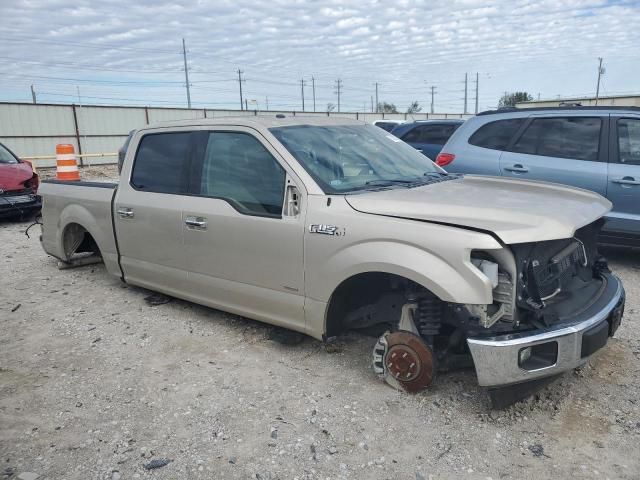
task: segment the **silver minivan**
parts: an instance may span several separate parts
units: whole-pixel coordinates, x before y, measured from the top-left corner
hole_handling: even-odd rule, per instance
[[[501,176],[561,183],[594,191],[608,198],[614,204],[600,238],[601,243],[635,246],[640,246],[640,107],[560,107],[554,108],[511,109],[484,112],[468,120],[453,134],[436,159],[436,163],[449,172]]]

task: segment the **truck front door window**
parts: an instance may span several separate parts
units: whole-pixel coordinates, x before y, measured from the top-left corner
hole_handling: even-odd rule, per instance
[[[201,195],[225,199],[235,208],[245,214],[281,217],[282,212],[285,180],[285,172],[275,159],[257,139],[249,134],[238,132],[214,132],[209,135],[202,170],[200,191]]]

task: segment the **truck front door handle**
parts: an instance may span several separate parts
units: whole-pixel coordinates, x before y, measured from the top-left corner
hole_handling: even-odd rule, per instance
[[[205,218],[201,217],[187,217],[185,220],[185,224],[189,227],[191,227],[195,229],[199,229],[204,230],[207,228],[207,222]]]
[[[117,209],[117,214],[122,218],[132,218],[134,217],[134,213],[132,209],[127,207],[121,207]]]
[[[505,167],[505,170],[513,172],[521,173],[525,173],[529,171],[529,169],[520,164],[516,164],[510,167]]]
[[[640,181],[635,180],[635,177],[626,176],[622,178],[611,179],[613,183],[615,183],[623,185],[630,185],[628,186],[635,185],[640,185]]]

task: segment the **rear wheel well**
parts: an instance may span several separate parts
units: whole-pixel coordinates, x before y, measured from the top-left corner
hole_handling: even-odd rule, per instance
[[[96,241],[90,233],[82,226],[76,223],[71,223],[65,227],[62,238],[65,261],[70,261],[75,254],[87,254],[101,256],[101,253]]]

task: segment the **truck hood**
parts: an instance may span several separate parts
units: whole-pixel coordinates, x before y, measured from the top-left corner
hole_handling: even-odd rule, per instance
[[[0,189],[8,192],[9,191],[20,190],[24,189],[24,182],[33,177],[33,171],[31,166],[27,163],[8,164],[0,163]]]
[[[492,232],[507,244],[511,244],[567,238],[573,237],[575,231],[603,216],[611,209],[612,204],[602,196],[589,191],[546,182],[504,179],[499,177],[469,176],[413,188],[396,188],[389,190],[346,195],[347,202],[356,210],[365,213],[434,222],[471,228]]]

